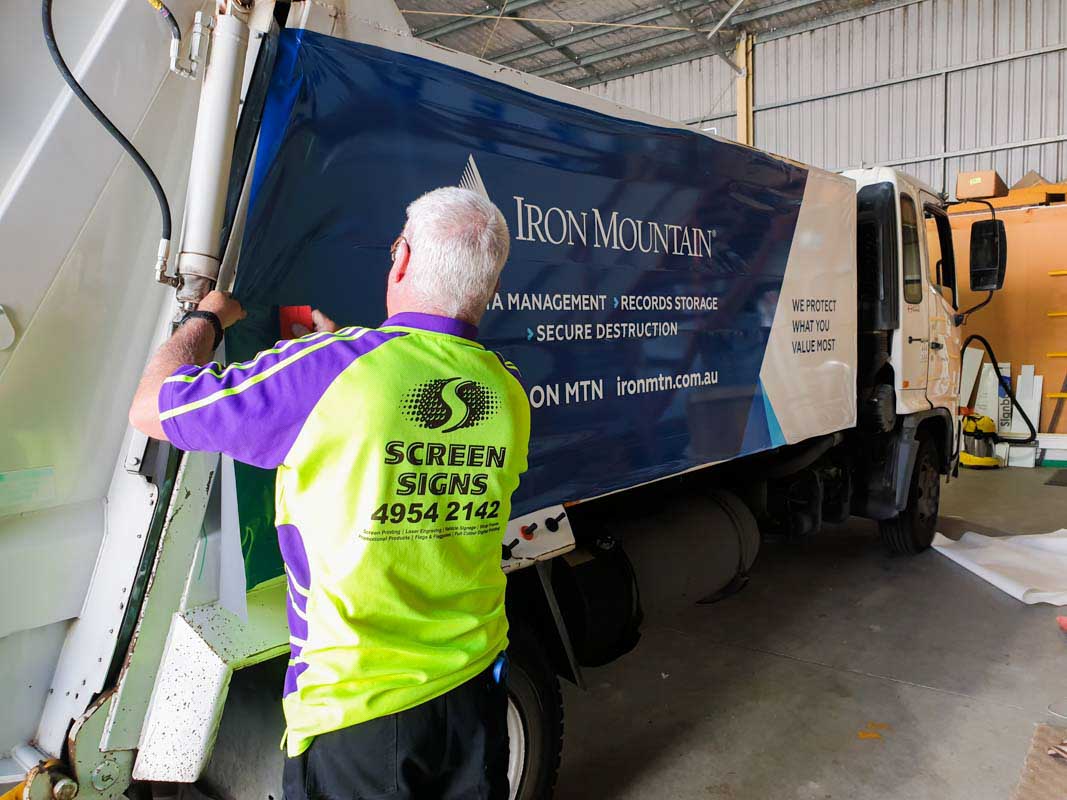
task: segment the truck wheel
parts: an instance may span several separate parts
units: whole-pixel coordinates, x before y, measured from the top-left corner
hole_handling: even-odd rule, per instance
[[[563,735],[563,704],[559,681],[544,653],[525,631],[512,627],[512,642],[509,651],[507,724],[510,748],[508,771],[510,787],[510,800],[550,800],[555,786],[561,758]]]
[[[931,545],[938,521],[941,478],[939,469],[937,448],[932,438],[924,435],[919,442],[906,507],[897,517],[879,522],[881,538],[893,553],[910,555],[920,553]]]

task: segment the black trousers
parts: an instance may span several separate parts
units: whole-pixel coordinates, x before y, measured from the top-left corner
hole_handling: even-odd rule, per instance
[[[496,678],[491,668],[446,694],[408,710],[315,737],[307,752],[286,760],[283,779],[285,800],[508,800],[509,792],[507,773],[509,750],[506,722],[507,698],[505,682]]]

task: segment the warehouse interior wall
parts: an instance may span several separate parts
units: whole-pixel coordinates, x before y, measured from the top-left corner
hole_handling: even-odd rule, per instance
[[[682,122],[731,140],[736,139],[736,74],[721,58],[708,56],[683,63],[648,71],[587,87],[584,91],[675,121]]]
[[[834,17],[805,24],[804,29],[757,35],[751,55],[754,109],[754,144],[759,148],[832,170],[881,165],[898,167],[952,197],[957,172],[996,168],[1010,185],[1033,169],[1052,182],[1067,177],[1067,2],[1063,0],[900,0],[872,5],[868,11],[837,22]],[[585,90],[729,138],[736,138],[737,76],[724,59],[711,56],[591,86]]]
[[[1010,364],[1013,380],[1018,378],[1023,364],[1034,364],[1036,374],[1045,376],[1040,418],[1033,420],[1042,432],[1067,434],[1067,402],[1061,397],[1067,390],[1067,273],[1064,260],[1067,244],[1067,184],[1045,184],[1012,191],[1005,197],[992,200],[997,217],[1005,223],[1007,243],[1007,267],[1004,285],[989,305],[971,317],[962,331],[963,336],[978,332],[991,341],[1002,364]],[[949,208],[958,273],[961,277],[959,297],[960,309],[970,308],[984,299],[985,294],[969,291],[966,275],[970,252],[970,228],[975,219],[988,219],[990,211],[977,203],[966,203]]]

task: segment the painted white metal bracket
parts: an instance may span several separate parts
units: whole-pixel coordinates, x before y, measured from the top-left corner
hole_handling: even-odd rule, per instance
[[[511,572],[543,561],[547,561],[574,549],[575,541],[566,509],[561,505],[556,505],[512,519],[504,531],[502,568],[506,572]]]
[[[130,441],[125,453],[124,462],[124,469],[129,473],[135,475],[140,474],[142,470],[148,444],[148,436],[136,430],[131,430],[131,434]]]
[[[113,702],[110,707],[101,750],[130,750],[137,747],[158,671],[172,616],[180,607],[199,539],[212,482],[218,466],[218,454],[185,453],[175,481],[170,507],[131,646],[119,678]]]
[[[174,615],[141,739],[141,744],[133,769],[133,778],[140,780],[164,780],[188,783],[196,780],[207,762],[222,713],[232,671],[226,663],[194,629],[182,615]]]
[[[217,604],[198,607],[174,616],[133,770],[134,779],[186,783],[196,781],[208,763],[224,708],[233,670],[283,654],[288,650],[289,634],[285,612],[286,583],[280,578],[257,587],[248,596],[248,624]]]
[[[70,723],[85,711],[92,696],[102,689],[115,647],[117,633],[137,570],[137,553],[141,553],[158,497],[158,488],[139,475],[128,474],[122,463],[115,469],[105,504],[105,533],[81,611],[69,630],[51,682],[51,688],[38,727],[36,741],[38,747],[52,757],[58,757],[61,753]]]

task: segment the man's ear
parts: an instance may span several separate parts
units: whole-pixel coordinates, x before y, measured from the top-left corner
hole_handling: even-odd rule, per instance
[[[410,259],[410,249],[406,239],[401,239],[397,247],[392,268],[390,272],[390,280],[397,283],[403,280],[406,275]]]

